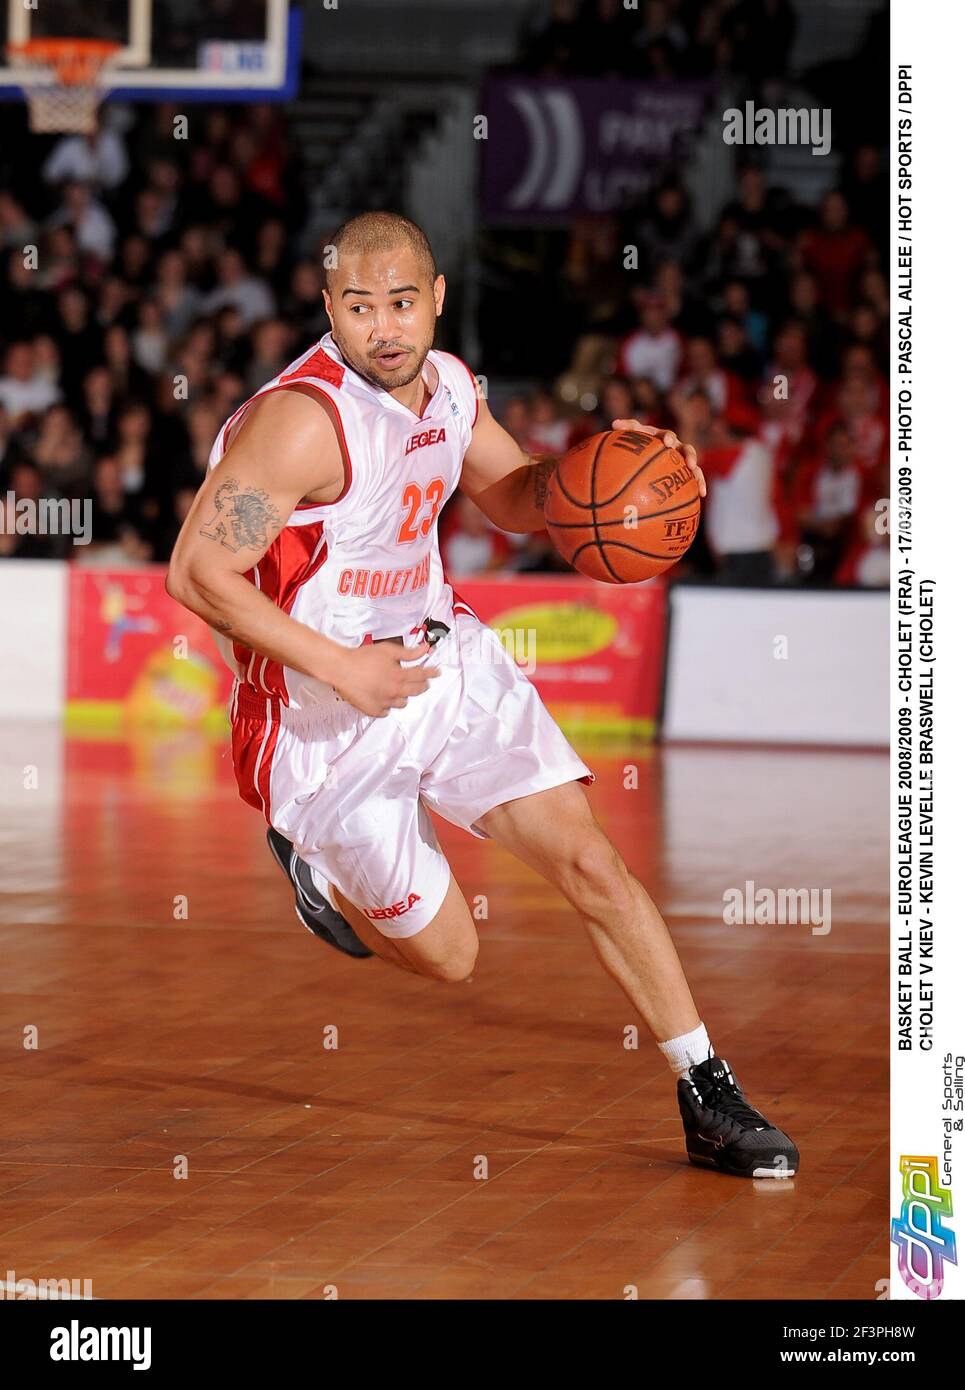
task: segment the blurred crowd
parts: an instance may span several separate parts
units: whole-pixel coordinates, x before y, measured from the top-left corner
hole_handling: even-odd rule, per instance
[[[888,105],[875,73],[887,71],[887,8],[871,12],[859,45],[867,79],[854,84],[855,59],[823,63],[802,75],[810,95],[833,106],[835,178],[817,203],[785,186],[752,147],[736,171],[734,193],[711,222],[701,219],[678,169],[658,170],[644,199],[617,215],[575,219],[567,229],[490,234],[482,306],[486,364],[505,337],[513,344],[515,375],[526,379],[539,356],[557,356],[542,389],[517,394],[503,404],[504,423],[525,448],[553,454],[623,417],[670,427],[698,448],[710,489],[697,542],[672,577],[737,584],[888,584],[888,177],[882,121]],[[643,0],[631,11],[618,0],[553,0],[541,8],[520,45],[524,67],[539,75],[710,79],[721,106],[752,101],[766,107],[807,104],[787,74],[800,12],[787,0]],[[445,532],[453,558],[472,557],[481,568],[539,568],[559,565],[548,541],[492,535],[465,501]]]
[[[673,575],[735,584],[888,584],[888,304],[885,252],[873,233],[887,228],[886,177],[874,146],[861,146],[841,188],[828,192],[813,215],[774,194],[760,168],[748,166],[740,174],[737,196],[708,237],[693,236],[688,197],[673,176],[662,181],[640,226],[615,218],[572,229],[562,280],[577,333],[569,365],[547,388],[511,397],[500,410],[506,427],[529,452],[555,454],[622,418],[668,427],[697,447],[710,490],[698,540]],[[483,568],[557,568],[556,556],[545,537],[523,542],[493,534],[486,554],[484,523],[465,501],[444,532],[454,569],[462,554],[474,556]],[[627,243],[648,253],[638,275],[612,271]],[[472,546],[461,533],[471,527]]]
[[[19,137],[5,111],[0,202],[0,522],[0,556],[38,556],[117,564],[165,561],[204,472],[217,428],[236,406],[329,327],[322,306],[321,237],[307,241],[305,179],[283,110],[267,105],[190,108],[191,139],[172,140],[173,107],[107,107],[95,136]],[[542,324],[553,376],[513,394],[499,391],[500,375],[518,375],[496,349],[473,367],[489,377],[492,407],[529,452],[556,454],[622,416],[671,427],[698,448],[711,491],[698,541],[676,574],[731,583],[886,584],[888,545],[880,503],[888,494],[887,441],[888,403],[887,170],[876,142],[855,143],[836,187],[815,208],[798,203],[752,162],[740,170],[735,193],[710,230],[698,227],[690,197],[674,170],[659,177],[645,200],[618,216],[581,219],[554,234],[545,270],[564,329]],[[636,16],[612,0],[556,0],[521,40],[522,62],[534,72],[699,76],[733,63],[749,24],[758,37],[743,50],[750,91],[784,70],[795,20],[787,0],[643,0]],[[451,573],[564,568],[545,536],[519,538],[498,531],[459,493],[443,512],[440,540]],[[92,544],[73,547],[68,537],[18,534],[10,519],[12,498],[91,498]],[[523,234],[517,242],[522,270],[532,283]],[[510,328],[501,335],[508,355],[522,336]],[[628,272],[623,248],[638,247],[639,262]]]
[[[4,142],[0,224],[0,506],[10,512],[13,499],[55,497],[92,499],[92,544],[76,547],[64,536],[16,534],[15,524],[0,525],[0,556],[65,557],[84,564],[164,562],[206,469],[210,449],[221,423],[234,408],[325,330],[320,248],[304,247],[298,236],[306,217],[304,183],[281,109],[265,104],[240,108],[192,108],[192,139],[172,140],[173,107],[109,108],[96,135],[48,139],[46,156],[37,168],[38,136]]]
[[[795,31],[795,12],[790,0],[638,0],[628,7],[623,0],[553,0],[537,8],[524,34],[521,49],[522,66],[545,75],[617,74],[635,77],[702,77],[733,69],[756,78],[785,71]]]

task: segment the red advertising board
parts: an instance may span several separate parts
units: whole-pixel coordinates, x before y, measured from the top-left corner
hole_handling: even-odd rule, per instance
[[[164,588],[165,568],[157,567],[103,571],[73,566],[69,573],[67,692],[67,718],[72,725],[119,727],[150,724],[222,728],[232,679],[214,644],[206,624],[169,598]]]
[[[588,733],[620,733],[651,738],[658,718],[663,669],[666,591],[662,581],[633,586],[608,585],[576,576],[507,575],[454,581],[459,594],[484,622],[492,626],[532,680],[559,724]]]
[[[480,617],[498,632],[504,645],[525,670],[560,723],[584,731],[652,736],[658,712],[664,653],[665,590],[659,582],[629,587],[603,585],[577,576],[504,575],[455,581],[459,593]],[[115,728],[156,725],[222,728],[232,680],[204,623],[171,600],[164,590],[164,567],[103,571],[74,567],[69,576],[67,713],[71,724]]]

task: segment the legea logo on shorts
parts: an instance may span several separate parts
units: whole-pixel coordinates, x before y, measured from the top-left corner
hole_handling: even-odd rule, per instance
[[[408,911],[413,905],[421,900],[420,894],[410,893],[407,900],[397,902],[389,906],[371,909],[365,907],[364,912],[371,920],[378,920],[399,917]]]

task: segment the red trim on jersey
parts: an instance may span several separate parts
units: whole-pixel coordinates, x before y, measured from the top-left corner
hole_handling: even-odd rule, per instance
[[[230,431],[255,401],[278,390],[284,389],[296,382],[312,387],[330,403],[335,412],[335,421],[343,460],[345,477],[343,487],[337,497],[330,502],[299,502],[294,510],[305,510],[316,507],[330,506],[344,499],[351,485],[353,474],[350,454],[341,413],[333,396],[305,378],[311,376],[328,382],[338,388],[344,379],[344,368],[335,362],[323,349],[319,348],[296,370],[281,376],[276,384],[260,391],[239,406],[224,427],[222,459],[228,447]]]
[[[256,583],[256,569],[259,590],[290,617],[299,589],[318,573],[328,556],[328,547],[324,539],[324,521],[319,521],[301,526],[284,527],[255,567],[244,575],[251,583]],[[287,706],[288,696],[282,663],[256,653],[236,642],[232,648],[237,661],[246,672],[245,683],[276,697]]]
[[[336,387],[340,387],[344,379],[345,368],[333,359],[321,345],[295,369],[279,377],[278,385],[285,385],[307,376],[314,377],[328,382]]]
[[[478,615],[471,607],[458,593],[447,576],[444,564],[443,567],[443,579],[445,583],[448,583],[452,591],[453,599],[453,612],[463,611],[469,614],[481,622]]]
[[[345,368],[334,360],[320,345],[301,365],[294,370],[281,376],[275,389],[279,389],[298,382],[311,387],[314,383],[306,378],[313,377],[327,382],[337,388],[341,387],[345,374]],[[329,393],[320,391],[332,405],[335,411],[346,474],[343,489],[332,503],[299,503],[295,510],[331,505],[342,500],[348,491],[352,480],[351,462],[344,427],[338,405]]]
[[[313,507],[322,506],[330,506],[344,499],[351,487],[353,476],[352,464],[342,417],[337,403],[332,396],[316,387],[315,389],[329,402],[335,412],[336,422],[344,468],[344,481],[343,486],[336,498],[327,503],[315,502],[301,502],[297,504],[295,510],[306,510]],[[311,387],[313,383],[306,380],[303,384]]]
[[[482,621],[475,612],[457,593],[453,588],[453,612],[464,612],[469,614],[479,621]]]
[[[241,404],[229,418],[224,427],[223,434],[223,440],[222,459],[227,451],[229,446],[229,438],[231,431],[239,419],[248,409],[256,398],[253,396]]]
[[[346,496],[352,483],[353,473],[346,435],[340,411],[333,397],[319,387],[314,387],[314,389],[330,403],[335,412],[335,421],[343,459],[345,476],[343,486],[337,497],[330,502],[299,502],[294,510],[305,510],[317,507],[331,506],[340,501]],[[277,384],[258,394],[262,397],[287,388],[297,378],[290,376]],[[300,383],[313,388],[313,383],[305,380]],[[245,404],[252,404],[256,397]]]
[[[440,559],[442,570],[443,582],[449,585],[453,596],[453,613],[460,611],[466,612],[478,620],[476,621],[482,622],[478,615],[456,590],[447,574],[445,564],[442,560],[441,547],[440,549]]]
[[[443,582],[449,585],[453,596],[453,612],[463,611],[474,617],[477,621],[482,622],[478,615],[471,607],[461,595],[459,595],[446,571],[445,563],[442,561],[442,572]],[[440,549],[440,562],[442,557]]]

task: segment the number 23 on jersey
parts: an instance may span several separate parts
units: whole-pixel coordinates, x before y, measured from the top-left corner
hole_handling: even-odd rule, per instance
[[[405,510],[405,516],[400,526],[396,540],[398,544],[412,543],[427,536],[434,525],[445,494],[445,484],[442,478],[437,477],[430,480],[424,489],[414,482],[407,483],[403,491],[402,505]],[[428,513],[422,516],[426,506],[430,507]]]

